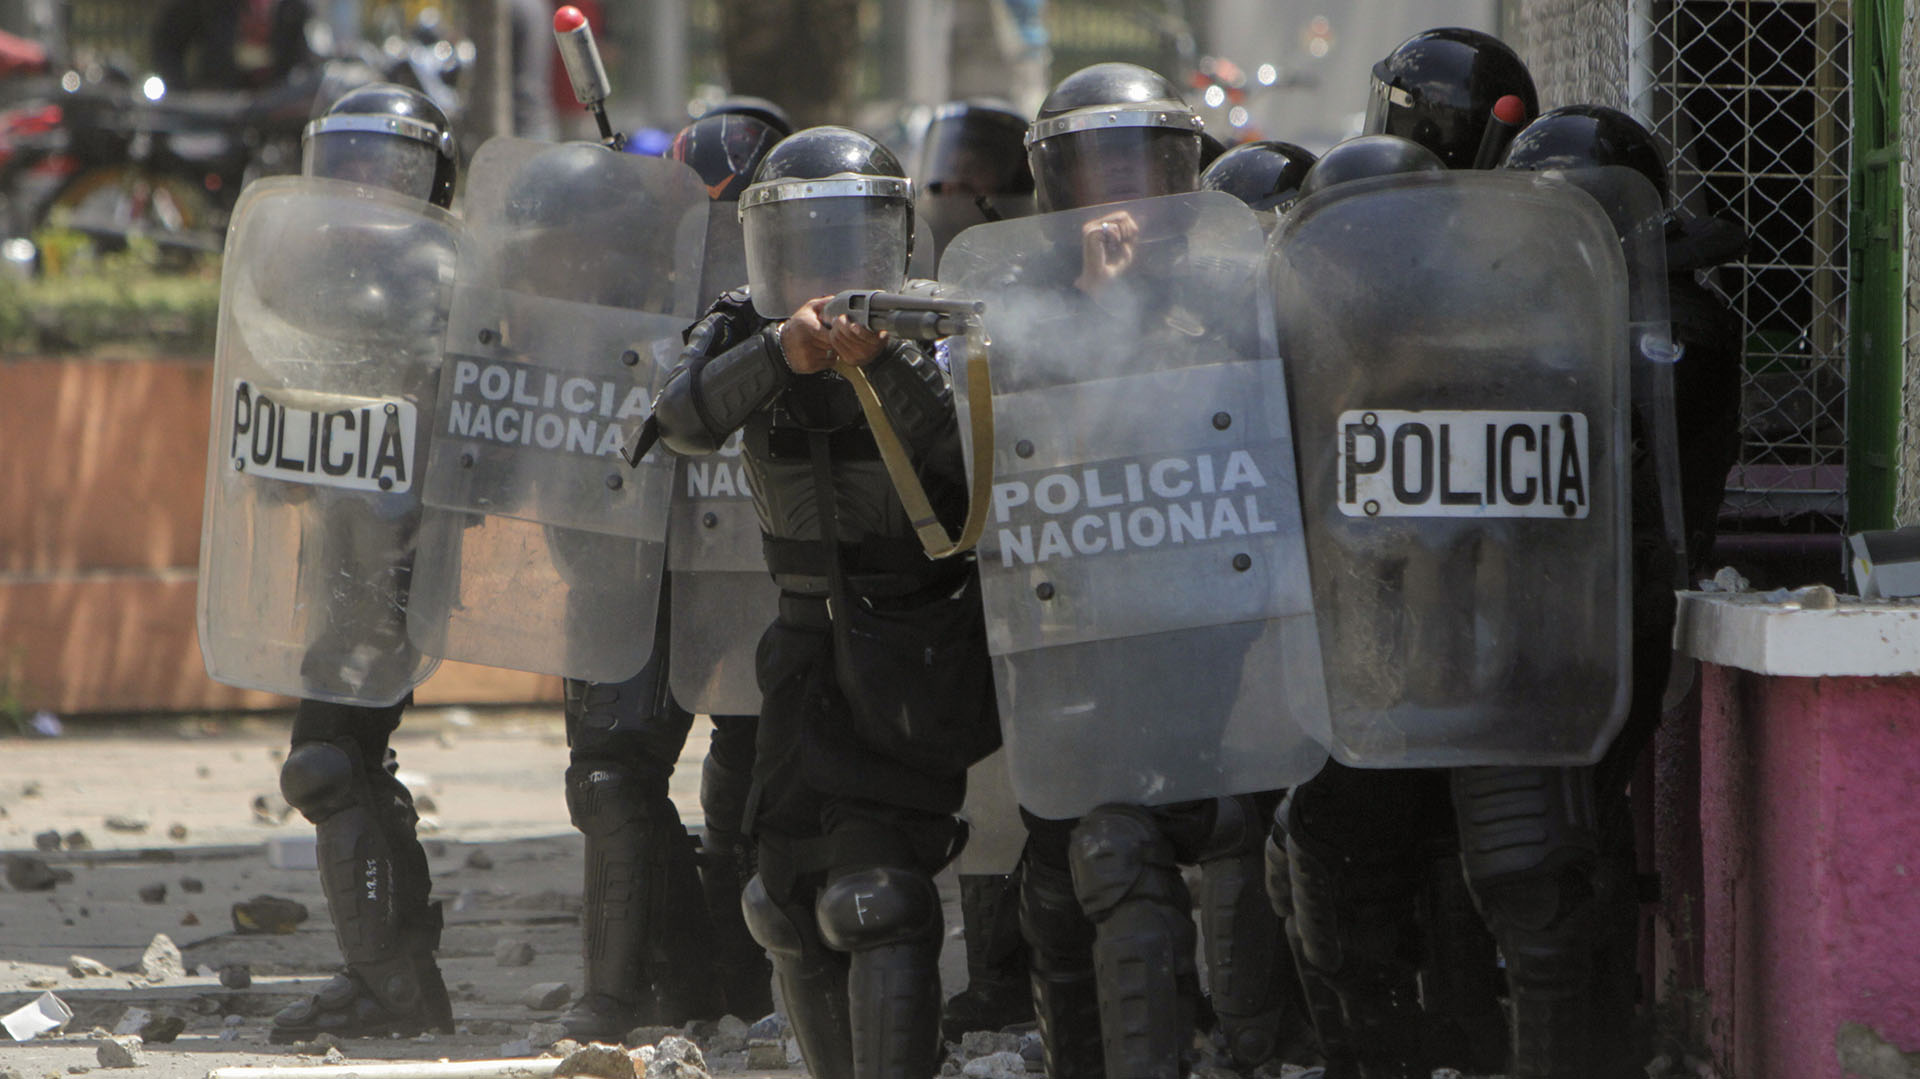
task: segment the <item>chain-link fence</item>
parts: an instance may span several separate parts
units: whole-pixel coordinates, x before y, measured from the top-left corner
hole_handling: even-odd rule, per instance
[[[1585,101],[1621,105],[1651,127],[1672,153],[1676,198],[1691,212],[1726,216],[1744,226],[1751,239],[1744,258],[1720,270],[1717,282],[1739,312],[1746,330],[1747,367],[1743,395],[1743,449],[1730,480],[1724,513],[1749,518],[1807,518],[1839,524],[1845,515],[1845,396],[1847,377],[1847,191],[1851,127],[1849,3],[1841,0],[1517,0],[1508,6],[1505,29],[1539,81],[1545,107]]]

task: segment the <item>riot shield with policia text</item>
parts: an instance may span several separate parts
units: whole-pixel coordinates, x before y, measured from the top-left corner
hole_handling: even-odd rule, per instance
[[[986,351],[993,384],[978,384],[972,363],[955,368],[961,409],[987,396],[993,407],[991,505],[977,556],[1007,760],[1019,805],[1045,818],[1070,817],[1107,802],[1151,805],[1285,786],[1314,774],[1326,756],[1309,732],[1325,726],[1325,706],[1296,493],[1284,368],[1257,292],[1264,238],[1253,213],[1231,196],[1208,192],[1126,202],[978,226],[959,235],[942,260],[942,282],[985,303],[985,334],[967,344]]]
[[[1614,228],[1593,197],[1564,182],[1513,173],[1453,172],[1383,177],[1335,185],[1298,203],[1273,239],[1271,278],[1290,381],[1303,503],[1331,715],[1329,748],[1344,763],[1373,767],[1589,764],[1601,754],[1626,715],[1628,677],[1628,272]]]
[[[767,572],[759,522],[747,482],[740,435],[737,431],[716,455],[678,460],[668,532],[667,564],[670,588],[669,686],[678,704],[696,713],[710,715],[757,715],[762,700],[755,673],[755,657],[760,637],[777,616],[779,591]]]
[[[759,638],[777,614],[778,591],[766,571],[759,524],[741,461],[741,438],[737,431],[716,456],[677,460],[668,531],[668,560],[670,600],[669,685],[678,704],[701,715],[757,714],[762,699],[753,667]],[[700,304],[709,305],[723,292],[743,286],[747,280],[745,249],[740,222],[731,204],[721,203],[707,217]]]
[[[284,176],[249,185],[233,214],[224,261],[198,592],[199,643],[209,676],[228,684],[311,699],[378,707],[397,702],[431,673],[436,662],[407,642],[405,613],[417,546],[423,477],[461,229],[449,214],[419,199],[331,179]]]
[[[409,631],[422,649],[446,658],[602,682],[620,681],[639,671],[651,651],[664,558],[672,463],[655,459],[630,470],[619,460],[620,447],[646,417],[657,382],[678,352],[680,330],[696,316],[708,197],[696,174],[680,163],[615,152],[589,143],[548,144],[503,138],[489,141],[474,158],[466,201],[469,235],[455,288],[441,395],[432,423],[436,441],[426,469],[426,514]]]

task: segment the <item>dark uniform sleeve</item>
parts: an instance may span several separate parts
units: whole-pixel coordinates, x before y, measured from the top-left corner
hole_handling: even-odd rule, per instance
[[[752,413],[769,403],[793,377],[778,343],[778,326],[754,314],[744,290],[723,294],[706,316],[688,331],[680,363],[670,374],[654,405],[654,416],[663,444],[682,456],[715,453]]]

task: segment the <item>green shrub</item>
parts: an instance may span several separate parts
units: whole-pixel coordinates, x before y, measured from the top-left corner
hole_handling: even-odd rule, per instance
[[[0,278],[0,351],[54,353],[81,351],[111,344],[137,345],[161,351],[211,353],[217,322],[219,295],[219,257],[163,252],[150,240],[134,236],[123,250],[100,253],[85,235],[50,227],[34,235],[41,255],[42,274],[30,279]]]

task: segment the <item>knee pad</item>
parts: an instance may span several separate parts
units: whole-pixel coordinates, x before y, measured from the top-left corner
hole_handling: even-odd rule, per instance
[[[662,742],[659,752],[668,756],[668,765],[677,758],[679,745],[672,745],[673,753],[667,754],[668,743],[683,742],[692,717],[675,703],[665,688],[664,666],[656,657],[636,675],[622,682],[597,683],[573,679],[563,681],[565,723],[570,746],[597,755],[607,752],[616,743],[638,738]]]
[[[1170,846],[1147,809],[1129,806],[1102,806],[1089,813],[1073,831],[1069,855],[1075,895],[1089,918],[1098,923],[1122,903],[1135,898],[1188,907]]]
[[[1591,866],[1598,856],[1597,820],[1591,768],[1479,767],[1454,770],[1450,777],[1463,867],[1478,894],[1483,884],[1511,877],[1555,877],[1571,865]]]
[[[309,821],[316,824],[366,798],[365,785],[355,758],[341,746],[333,742],[310,741],[297,744],[289,753],[280,772],[280,786],[283,797]]]
[[[917,939],[938,939],[942,918],[938,893],[931,879],[918,872],[898,868],[878,867],[860,870],[834,879],[823,889],[815,904],[815,914],[825,942],[835,950],[856,952]]]
[[[1260,812],[1254,795],[1215,798],[1214,824],[1210,832],[1194,851],[1193,861],[1201,863],[1257,852],[1262,849],[1270,819]]]
[[[654,823],[678,820],[677,812],[668,798],[665,781],[654,782],[634,774],[632,770],[620,764],[604,761],[578,760],[569,766],[565,775],[566,800],[572,824],[586,836],[604,837],[635,826],[645,828]]]
[[[752,937],[764,948],[776,956],[787,959],[798,959],[806,948],[807,935],[791,910],[776,903],[768,892],[760,876],[757,874],[748,880],[741,893],[742,914]]]
[[[1283,832],[1276,827],[1265,841],[1264,857],[1266,890],[1269,902],[1276,916],[1284,920],[1293,914],[1292,888]]]

